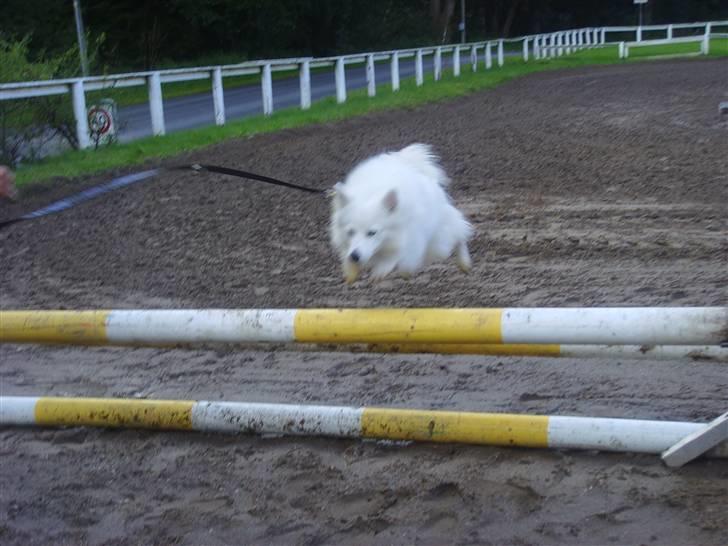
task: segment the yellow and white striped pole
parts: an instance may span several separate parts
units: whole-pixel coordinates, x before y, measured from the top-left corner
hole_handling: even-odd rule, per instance
[[[379,309],[143,310],[81,311],[0,311],[0,342],[99,344],[168,344],[206,342],[250,343],[256,342],[347,343],[554,344],[653,345],[716,345],[728,339],[728,307],[628,308]]]
[[[707,424],[687,422],[466,412],[387,408],[201,401],[82,398],[25,397],[0,397],[0,426],[85,426],[260,434],[288,435],[475,444],[482,445],[595,450],[659,454],[689,435],[703,429]],[[728,457],[728,442],[724,442],[709,452],[709,456]]]
[[[467,355],[582,358],[603,358],[633,360],[685,360],[719,362],[728,362],[728,347],[687,345],[575,345],[541,344],[421,344],[405,343],[407,344],[376,344],[348,346],[357,352],[394,353],[456,354]]]

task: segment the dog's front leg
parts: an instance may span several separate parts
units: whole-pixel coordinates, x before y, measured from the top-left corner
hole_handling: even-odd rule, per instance
[[[456,262],[459,268],[465,273],[469,273],[472,267],[472,263],[469,251],[466,242],[460,242],[456,250]]]
[[[342,263],[343,273],[344,271],[344,277],[347,284],[353,284],[358,278],[360,274],[360,267],[349,259],[345,259]]]
[[[391,257],[378,262],[373,266],[371,271],[372,275],[371,275],[374,280],[381,280],[392,272],[396,268],[397,264],[397,256],[395,255]]]

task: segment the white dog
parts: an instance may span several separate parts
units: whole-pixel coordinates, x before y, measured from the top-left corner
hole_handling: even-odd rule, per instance
[[[397,152],[381,154],[368,159],[356,166],[343,183],[334,185],[330,231],[331,242],[341,259],[345,279],[349,283],[355,282],[362,270],[369,270],[376,280],[393,273],[409,277],[429,264],[447,259],[454,251],[458,266],[465,272],[469,271],[471,263],[467,242],[472,234],[472,228],[460,211],[455,208],[445,190],[450,181],[429,146],[422,144],[413,144]]]

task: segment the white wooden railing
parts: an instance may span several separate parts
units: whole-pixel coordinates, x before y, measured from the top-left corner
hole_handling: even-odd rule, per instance
[[[645,32],[665,32],[665,38],[659,43],[673,43],[682,40],[674,37],[675,30],[698,32],[699,36],[691,39],[707,42],[715,26],[728,27],[728,21],[662,25],[586,28],[472,43],[375,52],[322,58],[309,57],[252,61],[232,65],[185,68],[77,78],[0,84],[0,100],[12,100],[71,93],[79,147],[88,148],[90,144],[85,92],[105,89],[147,85],[148,89],[152,132],[156,136],[165,135],[162,83],[211,79],[215,124],[224,125],[226,121],[223,91],[223,81],[225,77],[260,74],[263,111],[265,115],[273,114],[272,72],[298,70],[300,85],[300,107],[307,110],[311,105],[311,86],[310,69],[322,67],[334,67],[336,98],[338,103],[346,102],[346,65],[364,63],[366,67],[367,93],[371,98],[376,95],[375,62],[390,61],[392,90],[397,91],[400,86],[399,68],[401,59],[414,58],[416,86],[424,84],[423,57],[433,56],[434,80],[440,80],[442,73],[443,55],[451,55],[453,75],[459,76],[461,71],[461,55],[469,53],[472,71],[478,70],[478,56],[482,51],[485,70],[493,67],[493,48],[495,47],[495,61],[500,68],[505,62],[504,43],[521,43],[523,61],[538,60],[571,54],[581,49],[619,45],[619,58],[625,57],[630,42],[608,40],[609,34],[634,34],[636,43],[640,43]]]

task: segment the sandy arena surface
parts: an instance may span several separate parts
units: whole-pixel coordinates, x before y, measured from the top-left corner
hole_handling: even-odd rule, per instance
[[[725,60],[688,60],[536,74],[466,98],[327,125],[232,141],[169,162],[196,161],[246,169],[326,188],[341,178],[356,162],[372,154],[418,141],[433,143],[453,181],[452,196],[476,226],[473,274],[463,276],[452,263],[431,267],[412,281],[396,280],[345,287],[327,239],[328,204],[320,197],[209,174],[167,174],[60,213],[0,231],[0,308],[106,308],[460,306],[728,305],[728,122],[717,117],[718,101],[728,100],[728,67]],[[654,456],[457,446],[85,429],[0,429],[0,544],[449,544],[725,544],[728,539],[728,461],[697,461],[679,470],[669,470]],[[728,409],[728,367],[715,363],[413,355],[380,355],[203,346],[188,350],[14,346],[0,348],[0,390],[3,395],[107,396],[338,404],[707,421]],[[122,171],[32,190],[19,205],[0,205],[2,219],[107,179]]]

